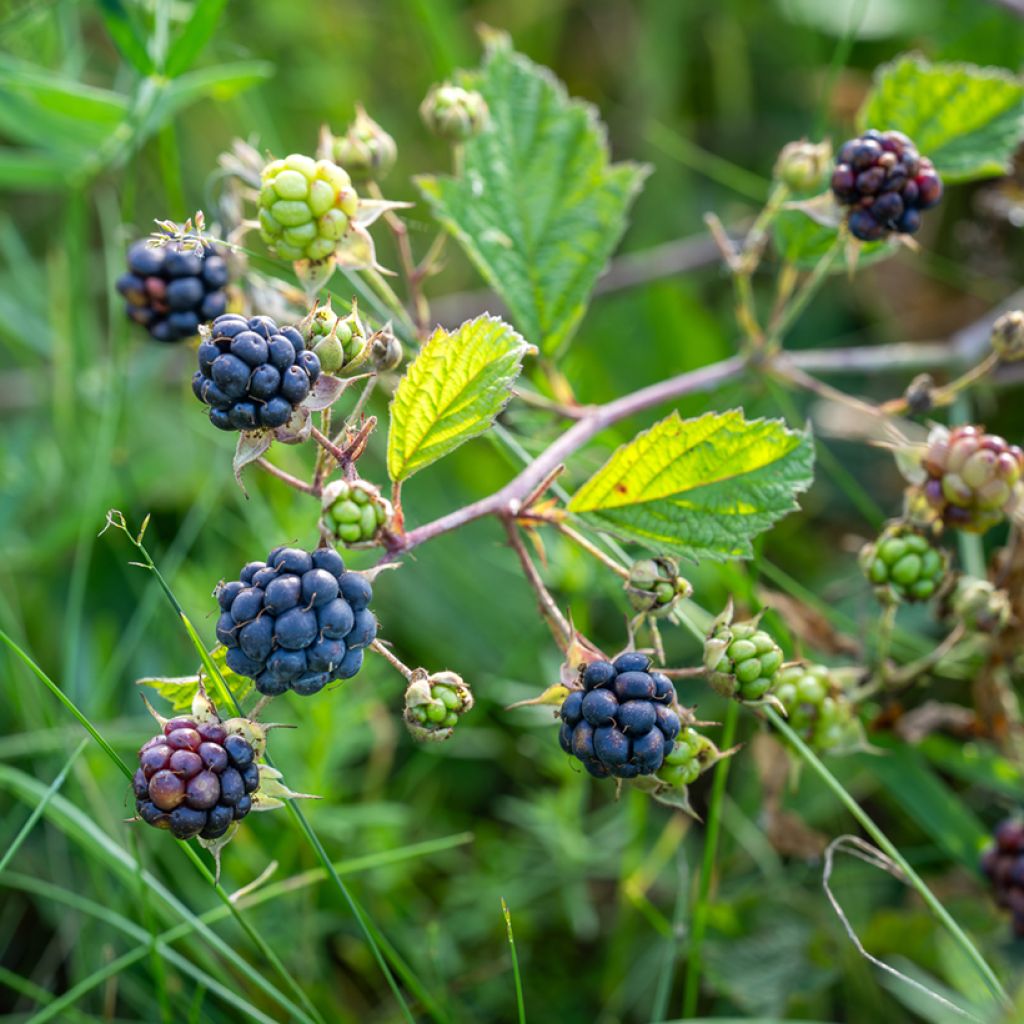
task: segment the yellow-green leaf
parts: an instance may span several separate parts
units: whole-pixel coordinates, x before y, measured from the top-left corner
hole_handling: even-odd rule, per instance
[[[907,55],[877,69],[874,86],[857,117],[860,128],[900,129],[912,139],[922,155],[930,158],[945,181],[965,181],[1001,175],[1008,171],[1013,152],[1024,136],[1024,80],[1004,69],[961,63],[930,63],[919,56]]]
[[[618,449],[601,469],[575,493],[567,508],[591,525],[665,553],[719,559],[752,556],[751,538],[797,507],[795,497],[809,486],[813,477],[813,446],[809,432],[795,432],[775,420],[746,420],[738,409],[683,421],[675,412]]]
[[[411,363],[396,390],[392,403],[388,445],[388,470],[393,481],[401,481],[488,429],[511,396],[511,386],[520,373],[523,356],[532,349],[523,338],[499,318],[485,315],[464,323],[453,333],[439,327]]]

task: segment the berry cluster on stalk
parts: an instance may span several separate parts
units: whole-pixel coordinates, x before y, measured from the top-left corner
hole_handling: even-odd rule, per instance
[[[676,697],[674,685],[666,675],[651,670],[651,660],[644,654],[632,652],[618,656],[613,662],[594,661],[582,671],[582,689],[573,689],[562,703],[559,713],[562,722],[559,739],[563,749],[581,761],[589,773],[600,778],[611,776],[626,779],[656,773],[671,752],[681,728],[679,716],[672,706]]]
[[[832,671],[827,666],[820,664],[803,665],[786,665],[779,672],[774,694],[785,710],[789,724],[807,745],[820,752],[847,750],[857,747],[862,741],[862,729],[853,704]]]
[[[704,663],[710,684],[720,695],[746,702],[756,702],[764,699],[772,689],[776,676],[783,662],[783,652],[771,635],[759,626],[757,619],[733,623],[731,605],[715,622],[704,646]]]
[[[875,542],[865,545],[860,554],[860,563],[866,577],[873,584],[877,597],[885,603],[926,601],[936,595],[947,576],[949,565],[949,555],[935,546],[929,538],[912,526],[904,523],[895,523],[885,529]]]
[[[1011,911],[1011,924],[1013,935],[1017,938],[1024,938],[1024,822],[1016,818],[1004,820],[997,825],[993,833],[993,844],[983,853],[980,868],[989,882],[997,905]]]
[[[198,369],[193,377],[192,388],[197,398],[210,407],[209,417],[214,426],[226,431],[245,431],[278,428],[286,424],[298,406],[306,399],[322,371],[316,354],[307,350],[300,332],[292,326],[279,327],[271,317],[228,314],[215,319],[208,338],[198,348]]]
[[[154,246],[141,239],[129,248],[127,256],[128,272],[117,279],[116,288],[126,300],[126,313],[130,319],[147,329],[151,337],[160,342],[174,342],[196,336],[201,326],[226,312],[228,302],[225,288],[229,280],[228,264],[212,245],[191,244],[187,246],[173,240]]]
[[[186,840],[198,836],[208,841],[223,837],[232,823],[245,817],[252,808],[252,795],[260,787],[260,772],[252,745],[244,736],[228,732],[219,721],[197,722],[191,718],[175,718],[166,722],[161,733],[148,740],[139,751],[139,766],[132,781],[139,819],[155,827],[168,830],[178,839]]]
[[[840,146],[831,180],[832,192],[839,203],[848,209],[847,222],[851,233],[863,242],[877,241],[892,233],[915,234],[920,228],[922,211],[936,205],[942,197],[943,185],[931,161],[921,156],[909,138],[899,131],[879,131],[872,129]]]
[[[341,556],[329,547],[307,552],[298,548],[280,547],[270,551],[265,562],[250,562],[242,569],[239,580],[220,584],[215,593],[221,612],[216,629],[218,640],[227,648],[226,663],[232,671],[252,679],[259,692],[270,697],[291,691],[304,696],[315,694],[332,681],[350,678],[360,672],[366,647],[376,638],[377,622],[368,605],[372,598],[372,587],[364,575],[346,570]]]

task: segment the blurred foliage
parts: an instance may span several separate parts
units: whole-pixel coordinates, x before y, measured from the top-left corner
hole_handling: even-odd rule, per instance
[[[229,3],[202,51],[194,38],[177,51],[174,82],[138,73],[155,18],[175,40],[194,10],[185,0],[11,0],[0,9],[0,188],[7,184],[0,221],[0,625],[33,655],[127,758],[151,730],[132,680],[193,671],[195,657],[150,574],[128,564],[133,554],[117,532],[98,537],[107,508],[120,508],[134,526],[152,513],[147,543],[203,635],[213,637],[213,585],[280,542],[315,540],[315,514],[301,497],[252,474],[247,500],[230,477],[231,439],[212,431],[188,390],[192,352],[152,344],[123,320],[113,287],[126,244],[161,219],[213,207],[210,174],[236,135],[279,154],[312,149],[322,121],[341,131],[360,101],[400,144],[388,196],[416,201],[411,174],[447,170],[448,153],[422,129],[416,108],[431,83],[478,59],[475,25],[495,25],[603,113],[615,156],[653,164],[623,248],[633,252],[700,232],[707,209],[731,224],[747,217],[783,143],[807,134],[845,138],[873,67],[905,50],[1016,68],[1024,41],[1024,20],[983,0],[639,0],[408,0]],[[441,750],[414,746],[400,723],[402,680],[376,658],[358,678],[321,699],[277,701],[273,715],[303,728],[273,733],[272,751],[293,789],[324,795],[308,812],[333,858],[366,862],[351,884],[370,916],[431,997],[435,1021],[512,1020],[515,995],[499,899],[510,905],[529,1020],[609,1024],[671,1018],[680,998],[678,960],[702,846],[702,827],[629,791],[621,801],[571,767],[557,747],[548,710],[503,711],[556,678],[558,656],[496,525],[482,521],[432,543],[377,586],[384,635],[409,664],[458,670],[475,688],[478,706]],[[61,793],[95,831],[77,831],[54,799],[0,881],[0,1008],[16,1019],[139,945],[103,915],[121,914],[150,933],[180,920],[109,849],[125,850],[197,914],[217,901],[166,835],[123,825],[131,794],[92,746],[76,760]],[[855,1022],[947,1020],[858,957],[822,896],[816,857],[780,856],[766,838],[762,781],[746,749],[733,765],[706,956],[706,1016]],[[1012,291],[1023,264],[1019,231],[992,213],[1001,183],[956,190],[929,222],[921,257],[900,256],[849,281],[839,274],[796,326],[798,346],[946,337]],[[972,872],[980,826],[1018,796],[971,759],[957,768],[932,749],[919,757],[837,759],[832,766],[1007,973],[1019,960]],[[688,572],[707,607],[753,600],[759,580],[792,578],[863,633],[873,610],[849,549],[873,528],[846,490],[863,482],[886,516],[897,511],[901,484],[885,455],[829,439],[815,487],[759,549],[757,561]],[[728,282],[714,265],[595,300],[561,366],[581,401],[596,402],[732,353],[734,333]],[[288,889],[247,913],[330,1021],[395,1021],[400,1016],[348,911],[323,883]],[[0,849],[6,848],[74,748],[80,731],[20,664],[0,654]],[[978,983],[924,913],[888,875],[842,865],[835,887],[873,954],[912,960],[919,975],[975,999]],[[58,1019],[160,1020],[167,1010],[210,1023],[244,1018],[163,957],[146,954]],[[613,652],[625,643],[626,603],[618,582],[577,551],[550,539],[548,578],[582,630]],[[407,485],[405,507],[421,522],[499,487],[516,468],[503,448],[481,439]],[[314,867],[312,855],[287,820],[251,819],[224,857],[224,884],[234,891],[275,863],[274,882]],[[780,798],[811,827],[832,836],[852,827],[825,789],[806,776]],[[684,416],[742,404],[749,416],[781,412],[774,392],[736,385],[679,403]],[[273,1017],[280,1009],[194,936],[174,947]],[[454,247],[433,294],[454,296],[481,285]],[[992,429],[1020,430],[1016,410],[982,391],[978,414]],[[584,474],[650,419],[614,430],[576,460]],[[552,435],[521,408],[504,416],[538,450]],[[698,651],[688,636],[665,632],[670,660],[693,665]],[[101,904],[99,916],[31,885],[33,878]],[[422,253],[433,232],[421,205],[408,217],[414,246]],[[214,930],[251,962],[249,941],[227,920]],[[445,849],[397,860],[403,846],[448,837]],[[28,65],[45,70],[47,118],[25,98],[41,95]],[[362,472],[383,480],[383,439],[378,437]],[[474,315],[487,301],[469,293],[443,307]],[[702,718],[717,719],[722,704],[695,686]],[[888,395],[904,382],[857,380],[851,386]],[[805,409],[781,407],[799,425]]]

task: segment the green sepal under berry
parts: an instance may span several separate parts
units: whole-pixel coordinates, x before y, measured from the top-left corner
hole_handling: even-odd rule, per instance
[[[460,718],[473,708],[474,702],[472,691],[459,675],[450,671],[429,673],[421,667],[413,671],[406,689],[403,717],[410,734],[418,741],[442,742],[450,738]]]
[[[322,534],[348,547],[370,547],[380,544],[383,532],[389,528],[394,516],[393,507],[376,486],[364,480],[336,480],[326,485],[322,493],[320,527]]]
[[[632,565],[624,587],[631,605],[637,612],[657,618],[670,614],[680,599],[691,596],[693,589],[691,584],[679,575],[677,562],[667,556],[639,560]]]
[[[936,546],[929,537],[909,524],[899,521],[886,527],[876,540],[865,545],[859,556],[862,571],[873,586],[877,599],[886,604],[927,601],[936,595],[947,578],[949,567],[949,554]]]
[[[358,313],[357,302],[353,297],[349,314],[342,315],[333,310],[331,299],[323,304],[316,304],[297,326],[305,342],[317,356],[324,372],[334,375],[341,373],[348,374],[354,372],[365,363],[370,354],[370,339]]]
[[[814,750],[824,753],[847,753],[866,749],[867,746],[861,722],[843,684],[842,670],[835,670],[821,664],[794,664],[783,667],[778,674],[774,693],[785,710],[790,727]]]
[[[704,662],[710,684],[720,695],[750,704],[768,703],[777,704],[771,693],[775,678],[784,661],[783,652],[770,634],[759,626],[759,616],[751,620],[733,622],[732,600],[714,623],[704,645]]]

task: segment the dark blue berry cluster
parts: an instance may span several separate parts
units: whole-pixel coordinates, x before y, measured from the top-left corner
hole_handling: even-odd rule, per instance
[[[592,775],[600,777],[614,776],[627,779],[656,772],[672,749],[681,726],[679,718],[671,706],[675,697],[675,689],[670,679],[662,673],[650,671],[651,661],[646,655],[632,652],[621,655],[612,662],[599,661],[589,664],[583,673],[583,690],[572,690],[561,706],[560,742],[564,750],[578,758]]]
[[[197,836],[212,840],[224,835],[232,822],[244,818],[252,808],[252,795],[260,786],[260,775],[252,746],[242,735],[228,733],[222,724],[216,721],[199,724],[188,718],[178,718],[167,721],[162,732],[145,743],[139,751],[139,766],[133,779],[137,813],[142,820],[155,827],[169,830],[176,838],[184,840]]]
[[[233,313],[218,317],[212,324],[210,339],[200,345],[198,351],[198,370],[193,377],[192,385],[195,396],[210,407],[209,418],[216,427],[230,432],[282,427],[310,392],[321,372],[319,358],[307,349],[297,328],[287,326],[279,328],[272,318],[264,316],[244,317]]]
[[[227,297],[224,289],[229,280],[228,265],[212,246],[185,250],[178,242],[169,242],[158,247],[151,247],[143,240],[132,245],[127,253],[128,271],[116,281],[117,290],[126,298],[126,310],[128,317],[146,328],[154,339],[163,342],[174,342],[197,335],[200,324],[214,319],[224,313],[227,307]]]
[[[262,695],[279,695],[290,689],[303,696],[315,694],[331,681],[350,678],[362,667],[364,648],[376,638],[377,622],[368,605],[372,597],[372,587],[362,574],[347,571],[340,555],[333,549],[321,548],[310,553],[297,548],[279,547],[269,553],[266,562],[250,562],[242,569],[239,580],[220,584],[215,595],[222,611],[216,627],[217,638],[227,647],[226,663],[234,672],[251,678]]]
[[[1019,938],[1024,938],[1024,822],[1017,819],[1007,819],[997,825],[993,833],[994,843],[984,853],[981,860],[981,870],[991,884],[996,902],[1000,907],[1011,910],[1012,933]]]
[[[840,146],[831,181],[832,190],[839,203],[850,208],[848,222],[851,233],[863,241],[876,241],[892,233],[914,234],[919,228],[921,221],[920,211],[933,207],[940,201],[943,191],[942,183],[930,160],[921,156],[909,138],[899,131],[882,132],[872,129]]]

